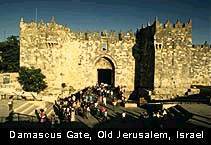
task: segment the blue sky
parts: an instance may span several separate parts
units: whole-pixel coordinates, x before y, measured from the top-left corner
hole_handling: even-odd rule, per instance
[[[211,4],[210,0],[0,0],[0,40],[11,35],[19,35],[19,23],[21,16],[27,21],[35,20],[35,13],[37,7],[37,16],[38,20],[42,19],[46,22],[50,20],[51,16],[55,16],[56,21],[61,24],[67,25],[69,27],[74,31],[100,31],[107,30],[126,31],[131,29],[134,31],[138,28],[143,24],[147,24],[148,21],[152,23],[156,15],[163,24],[168,18],[171,22],[175,23],[177,19],[181,20],[181,21],[186,23],[191,18],[193,22],[193,43],[204,43],[205,40],[211,43]]]

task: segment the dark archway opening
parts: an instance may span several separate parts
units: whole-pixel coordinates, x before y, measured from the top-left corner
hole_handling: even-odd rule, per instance
[[[97,69],[98,73],[98,83],[101,84],[99,83],[103,83],[113,86],[114,84],[114,73],[112,69]]]

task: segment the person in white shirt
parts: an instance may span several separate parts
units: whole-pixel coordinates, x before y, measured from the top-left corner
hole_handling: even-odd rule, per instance
[[[110,94],[111,98],[113,98],[113,91],[111,89]]]
[[[106,107],[107,104],[106,99],[106,97],[103,97],[103,103]]]
[[[157,118],[160,118],[160,113],[158,111],[156,114]]]
[[[127,112],[123,112],[122,115],[122,119],[124,119],[125,121],[126,113]]]
[[[164,109],[163,114],[164,115],[162,116],[167,115],[167,113],[165,109]]]
[[[76,121],[75,115],[75,111],[73,107],[71,110],[71,122],[74,121]]]
[[[153,117],[156,117],[156,113],[154,111],[153,113]]]
[[[87,108],[87,117],[90,117],[91,116],[90,111],[89,105]]]
[[[72,98],[73,101],[77,100],[76,99],[75,95],[73,95]]]
[[[98,102],[95,102],[94,105],[96,109],[98,105]]]
[[[107,120],[108,113],[107,110],[104,112],[104,120]]]

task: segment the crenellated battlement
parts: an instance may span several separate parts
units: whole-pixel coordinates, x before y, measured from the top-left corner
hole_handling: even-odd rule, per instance
[[[184,41],[180,43],[186,43],[185,45],[191,46],[192,44],[192,21],[190,20],[186,23],[181,23],[178,19],[175,24],[171,23],[170,20],[168,20],[163,24],[156,18],[154,22],[150,24],[149,21],[146,26],[142,24],[141,28],[136,30],[136,42],[139,43],[144,43],[144,41],[150,41],[155,43],[156,44],[160,45],[169,44],[173,43],[173,39],[175,41]],[[165,42],[167,43],[164,43]]]
[[[135,66],[134,60],[131,51],[135,43],[135,37],[133,31],[116,32],[112,30],[110,31],[98,31],[94,32],[88,31],[82,32],[78,31],[74,31],[66,26],[58,24],[53,17],[49,22],[45,22],[42,20],[38,22],[27,22],[21,19],[20,24],[20,66],[33,66],[36,68],[40,68],[45,75],[48,83],[49,92],[52,92],[51,88],[59,90],[62,82],[79,90],[87,86],[91,86],[98,82],[98,70],[110,66],[115,67],[115,72],[112,72],[113,77],[111,82],[115,80],[115,85],[122,85],[127,86],[126,91],[133,91]],[[124,79],[126,75],[128,79]]]
[[[192,47],[195,48],[201,49],[208,48],[211,50],[211,45],[209,44],[193,44]]]
[[[142,25],[140,29],[139,29],[140,31],[148,29],[151,29],[155,27],[157,29],[162,29],[173,28],[171,29],[190,28],[188,29],[192,28],[192,20],[190,19],[187,23],[183,23],[179,20],[176,21],[176,23],[172,23],[170,20],[166,20],[166,22],[164,24],[162,23],[156,18],[154,22],[150,24],[149,21],[146,26],[143,24]]]
[[[94,40],[98,39],[99,41],[99,39],[110,40],[120,41],[129,40],[135,40],[135,36],[133,32],[132,31],[122,32],[118,32],[111,30],[112,31],[107,32],[109,31],[95,32],[74,32],[77,37],[85,40]]]
[[[46,76],[49,88],[49,92],[53,91],[50,89],[60,90],[62,82],[79,90],[87,86],[91,86],[101,81],[99,77],[100,69],[111,66],[113,72],[110,81],[116,85],[126,86],[126,91],[130,92],[134,90],[136,91],[143,88],[151,91],[154,96],[168,97],[184,95],[191,85],[210,85],[211,67],[211,45],[206,43],[198,45],[193,45],[192,40],[192,20],[184,23],[178,20],[174,23],[169,20],[162,24],[156,17],[153,23],[147,23],[137,30],[135,34],[131,31],[117,32],[112,30],[108,31],[86,31],[82,32],[78,31],[74,31],[69,27],[57,23],[54,17],[48,22],[41,20],[37,22],[34,21],[28,22],[21,19],[20,24],[20,66],[33,66],[41,69]]]
[[[21,17],[20,24],[20,29],[25,29],[23,28],[27,29],[28,28],[35,29],[35,28],[39,30],[39,29],[43,29],[52,30],[54,27],[54,30],[57,29],[63,30],[69,32],[71,32],[70,28],[67,27],[63,25],[56,23],[55,19],[53,16],[50,21],[51,22],[46,22],[46,24],[42,18],[40,21],[36,22],[34,20],[26,22],[28,21],[24,21],[23,17],[22,19]]]
[[[71,29],[66,26],[56,23],[55,19],[53,16],[49,23],[48,21],[46,23],[42,20],[41,20],[38,22],[30,21],[32,22],[27,22],[22,19],[24,18],[21,18],[20,25],[20,29],[22,32],[25,31],[32,31],[47,37],[49,35],[58,35],[58,37],[61,37],[60,33],[70,36],[70,39],[91,40],[100,40],[102,39],[118,41],[131,41],[129,40],[135,41],[135,36],[132,30],[127,31],[123,32],[117,32],[113,30],[109,31],[104,30],[104,31],[93,32],[89,31],[85,32],[76,32],[78,31],[73,32]]]
[[[160,24],[159,27],[160,28],[164,29],[169,28],[192,28],[192,20],[191,19],[186,23],[182,23],[181,21],[177,20],[175,24],[174,22],[174,24],[169,21],[171,20],[167,20],[164,24],[160,23],[157,19],[158,22],[155,22]]]

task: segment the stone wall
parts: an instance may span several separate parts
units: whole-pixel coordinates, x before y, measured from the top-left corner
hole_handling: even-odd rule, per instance
[[[1,73],[0,76],[0,84],[1,88],[19,88],[19,83],[17,81],[18,73]]]
[[[191,82],[190,75],[190,66],[191,58],[190,58],[192,43],[192,25],[191,21],[183,25],[179,20],[173,25],[168,21],[163,25],[157,20],[155,26],[156,28],[156,32],[154,36],[155,58],[155,75],[154,94],[158,94],[161,96],[165,96],[169,97],[179,95],[184,95],[187,90],[190,86]]]
[[[37,22],[39,23],[31,22],[24,22],[22,18],[20,25],[20,65],[29,67],[33,66],[37,68],[41,68],[42,72],[46,75],[46,79],[49,87],[48,87],[47,91],[52,92],[59,92],[61,89],[61,84],[66,82],[67,86],[72,86],[76,89],[82,89],[87,86],[94,85],[97,83],[97,69],[105,66],[99,66],[99,61],[104,60],[108,60],[114,68],[115,86],[120,85],[126,86],[126,91],[133,91],[134,87],[134,77],[135,63],[132,54],[132,48],[135,43],[135,35],[130,31],[126,32],[122,32],[118,34],[112,31],[110,32],[74,32],[70,29],[62,25],[57,24],[53,18],[50,23]]]
[[[190,65],[191,71],[190,75],[191,79],[191,83],[192,85],[196,85],[211,86],[211,46],[207,45],[193,45],[193,47],[191,49],[191,67]]]
[[[14,95],[18,92],[21,91],[21,87],[17,80],[18,74],[19,73],[1,73],[0,76],[0,96],[5,95]]]
[[[210,86],[211,80],[210,82],[211,73],[210,75],[211,67],[210,52],[211,50],[208,45],[196,45],[192,48],[192,20],[186,23],[182,23],[178,21],[173,25],[169,20],[164,24],[161,23],[156,19],[152,25],[148,24],[145,28],[143,25],[142,28],[137,30],[136,35],[136,44],[133,50],[133,53],[136,61],[135,76],[135,88],[143,88],[152,91],[151,99],[168,99],[177,96],[183,96],[192,85],[201,85]]]
[[[24,22],[22,18],[20,24],[20,65],[23,66],[41,68],[42,72],[46,75],[46,79],[49,87],[45,92],[54,93],[61,93],[61,84],[65,82],[67,86],[72,86],[78,90],[91,85],[95,85],[98,81],[98,69],[103,69],[108,68],[113,70],[113,78],[115,86],[125,86],[127,92],[135,91],[143,88],[152,92],[152,98],[167,99],[178,95],[182,97],[192,85],[201,85],[210,86],[211,74],[211,50],[209,45],[192,45],[192,22],[182,23],[178,20],[174,25],[169,21],[162,25],[157,19],[153,24],[149,24],[145,27],[138,29],[135,36],[131,31],[117,33],[113,31],[107,32],[75,32],[64,26],[56,23],[53,18],[48,24],[42,21],[37,23],[33,22]]]

